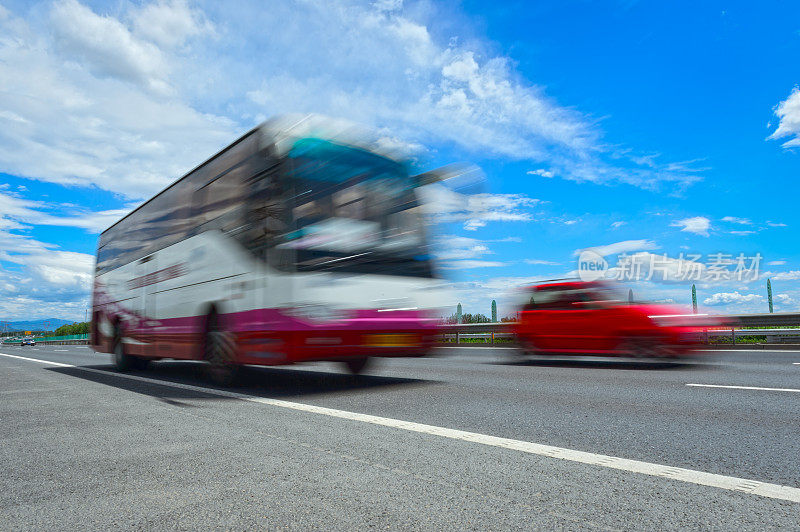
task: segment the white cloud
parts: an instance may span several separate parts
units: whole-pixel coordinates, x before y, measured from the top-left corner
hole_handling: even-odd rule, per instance
[[[381,11],[388,11],[388,12],[400,10],[403,5],[403,0],[375,0],[372,5],[378,10]]]
[[[0,315],[10,318],[28,318],[32,316],[56,316],[83,320],[85,310],[89,304],[89,291],[91,287],[94,259],[92,255],[61,250],[55,245],[44,243],[30,237],[19,235],[0,229],[0,261],[13,264],[15,268],[4,268],[0,265]]]
[[[785,260],[776,260],[766,263],[771,266],[785,265],[788,262]]]
[[[402,9],[392,3],[390,12],[350,1],[329,2],[285,4],[275,1],[269,10],[240,9],[229,15],[253,18],[247,25],[239,19],[228,21],[250,36],[253,47],[271,53],[254,55],[250,69],[259,69],[259,84],[246,92],[259,113],[269,114],[286,109],[319,111],[375,125],[384,125],[425,142],[449,141],[480,155],[495,155],[547,164],[552,174],[579,181],[630,183],[642,187],[653,187],[665,181],[683,185],[699,179],[698,171],[688,163],[638,164],[625,149],[612,153],[597,126],[597,121],[549,98],[543,88],[519,76],[511,59],[488,52],[493,47],[482,38],[460,39],[441,34],[438,22],[449,18],[440,5]],[[285,57],[293,58],[291,70],[286,65]]]
[[[742,231],[732,230],[734,231],[729,231],[729,235],[730,234],[741,236],[746,236],[750,235],[758,233],[756,232],[758,231],[750,230],[740,230]]]
[[[776,273],[778,274],[772,274],[768,272],[765,272],[764,277],[769,277],[773,280],[782,281],[789,281],[800,280],[800,270],[789,270],[791,271]]]
[[[172,89],[168,81],[169,68],[166,59],[160,49],[154,45],[136,38],[120,21],[112,17],[96,15],[92,10],[75,0],[63,0],[54,4],[51,14],[52,27],[57,39],[57,51],[66,53],[67,59],[76,58],[80,59],[82,64],[98,75],[113,77],[140,84],[147,89],[160,93],[170,93]]]
[[[616,229],[628,223],[624,221],[616,221],[611,224],[612,229]]]
[[[535,265],[550,265],[554,266],[556,265],[560,265],[560,263],[552,261],[537,259],[525,259],[524,262],[528,264]]]
[[[69,185],[93,185],[134,198],[149,196],[235,138],[237,127],[228,119],[197,111],[177,97],[167,96],[155,90],[169,83],[166,55],[152,44],[138,39],[118,20],[96,14],[73,0],[54,4],[50,18],[29,23],[11,15],[0,19],[0,100],[0,172]]]
[[[716,293],[709,297],[703,300],[703,304],[711,306],[747,303],[762,300],[763,296],[756,294],[742,294],[737,291],[732,292],[726,292]]]
[[[767,139],[779,139],[791,137],[781,145],[785,148],[792,148],[800,146],[800,88],[794,87],[787,99],[779,103],[774,112],[779,119],[779,123],[777,128]]]
[[[0,192],[0,228],[15,229],[23,228],[21,224],[43,225],[81,228],[93,233],[99,233],[114,223],[131,210],[132,206],[128,208],[93,212],[63,204],[55,204],[49,205],[42,202],[24,199]],[[57,209],[65,214],[53,215],[44,211]]]
[[[445,261],[440,264],[443,269],[451,270],[470,269],[492,267],[498,267],[505,266],[507,263],[494,261],[474,260],[459,260],[455,261]]]
[[[441,223],[463,222],[465,230],[473,230],[486,226],[487,222],[505,221],[503,222],[526,221],[533,219],[532,209],[541,201],[522,194],[491,194],[485,193],[468,195],[459,193],[438,184],[433,184],[421,188],[419,192],[426,209],[436,222]]]
[[[542,169],[538,169],[536,170],[528,171],[527,174],[530,175],[536,175],[547,178],[552,178],[556,175],[551,171],[550,171]]]
[[[586,249],[590,249],[602,256],[617,255],[636,251],[657,249],[659,246],[653,241],[645,239],[639,240],[627,240],[605,245],[583,248],[575,251],[573,255],[577,256]]]
[[[800,302],[796,297],[793,297],[789,294],[782,293],[774,295],[774,306],[778,307],[784,311],[788,310],[792,307],[797,307]]]
[[[444,235],[437,239],[436,244],[433,249],[434,255],[440,260],[450,260],[473,259],[493,252],[481,241],[476,239],[454,235]]]
[[[752,223],[749,219],[729,216],[722,217],[722,221],[744,225],[751,225]]]
[[[69,204],[52,204],[25,199],[13,194],[0,191],[0,315],[27,318],[38,316],[57,316],[83,320],[88,301],[95,259],[93,255],[63,250],[58,246],[40,241],[23,233],[34,225],[45,225],[81,228],[96,234],[127,213],[129,209],[89,212]],[[58,211],[57,215],[47,211]]]
[[[496,155],[548,165],[550,173],[579,181],[622,182],[649,188],[666,181],[681,186],[700,178],[692,163],[655,163],[655,157],[637,158],[625,150],[611,151],[595,120],[547,96],[543,88],[521,77],[509,58],[489,51],[495,46],[462,24],[459,35],[447,34],[445,6],[430,4],[405,6],[399,1],[271,2],[268,10],[259,2],[241,2],[234,8],[208,2],[204,12],[182,0],[119,4],[115,10],[94,10],[75,0],[61,0],[46,8],[29,11],[26,21],[7,11],[0,19],[0,171],[59,183],[90,184],[137,198],[146,197],[233,140],[246,127],[267,116],[288,111],[326,113],[391,131],[389,138],[410,146],[447,142],[483,156]],[[477,217],[468,226],[475,229],[485,221]]]
[[[709,236],[709,230],[711,227],[710,221],[707,217],[697,216],[676,221],[669,225],[676,227],[682,227],[681,232],[687,232],[707,237]]]
[[[768,221],[767,220],[766,224],[772,227],[785,227],[788,225],[784,223],[783,223]]]
[[[214,28],[201,11],[190,9],[185,0],[174,0],[169,2],[161,1],[145,5],[133,15],[133,26],[136,34],[151,41],[162,48],[174,48],[184,45],[187,39],[206,34],[214,34]]]

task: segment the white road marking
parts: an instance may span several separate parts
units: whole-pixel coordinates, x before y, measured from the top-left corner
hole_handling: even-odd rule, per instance
[[[44,360],[37,359],[2,353],[0,355],[12,358],[41,363],[52,365],[60,367],[75,367],[74,365],[55,362]]]
[[[777,353],[800,353],[800,350],[776,349],[699,349],[696,351],[709,352],[727,352],[750,353],[754,352]]]
[[[685,386],[696,387],[718,388],[729,389],[755,390],[762,391],[770,391],[789,392],[800,393],[800,389],[779,388],[761,387],[746,386],[728,385],[699,384],[696,383],[689,383]]]
[[[68,352],[68,350],[62,349],[57,349],[52,351],[56,352]]]
[[[800,362],[795,362],[797,363],[793,363],[793,365],[800,365]]]
[[[399,429],[473,443],[513,450],[536,455],[685,482],[793,502],[800,503],[800,488],[769,483],[748,479],[668,466],[660,464],[628,459],[529,442],[377,416],[282,400],[259,397],[245,394],[121,373],[0,353],[3,356],[61,367],[69,367],[88,372],[165,386],[201,392],[206,394],[239,399],[245,401],[332,417]]]

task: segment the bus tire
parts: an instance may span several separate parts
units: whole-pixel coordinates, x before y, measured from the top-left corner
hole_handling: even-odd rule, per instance
[[[360,374],[369,364],[370,357],[363,357],[351,358],[344,361],[344,363],[347,369],[351,374],[356,375]]]
[[[137,359],[125,353],[124,345],[122,341],[122,333],[120,325],[115,325],[112,351],[114,366],[119,371],[125,372],[135,368]]]
[[[228,386],[234,383],[238,375],[239,366],[235,360],[235,342],[231,333],[224,330],[215,311],[207,316],[204,344],[204,359],[207,363],[206,374],[213,383],[224,386]]]

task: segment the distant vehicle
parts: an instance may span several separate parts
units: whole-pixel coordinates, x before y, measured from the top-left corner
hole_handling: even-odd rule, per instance
[[[725,324],[719,319],[697,314],[690,314],[670,306],[635,302],[631,303],[610,283],[602,281],[588,282],[571,281],[543,284],[526,288],[524,295],[526,302],[522,308],[514,332],[525,351],[531,354],[558,354],[674,358],[693,354],[701,342],[703,327],[718,327]]]
[[[407,163],[393,159],[374,144],[345,141],[340,134],[326,133],[327,122],[316,117],[298,117],[266,121],[178,180],[102,233],[99,240],[94,287],[91,344],[97,352],[113,353],[116,366],[123,371],[162,358],[207,360],[212,378],[226,383],[241,364],[273,365],[320,360],[341,361],[352,373],[359,373],[373,356],[423,356],[434,346],[437,326],[430,309],[440,300],[436,291],[441,281],[435,278],[416,190],[424,181],[408,174]]]
[[[20,345],[23,346],[29,345],[31,346],[35,346],[36,344],[35,340],[33,339],[23,339]]]

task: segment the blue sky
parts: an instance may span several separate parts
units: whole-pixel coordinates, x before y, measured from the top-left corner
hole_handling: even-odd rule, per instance
[[[776,311],[800,310],[800,255],[796,248],[800,105],[796,59],[800,54],[800,7],[790,3],[583,1],[531,2],[274,1],[267,10],[262,2],[105,2],[0,0],[0,318],[82,317],[88,304],[97,234],[132,207],[266,117],[285,112],[316,112],[349,119],[376,129],[390,141],[411,148],[423,169],[456,161],[478,164],[486,175],[481,195],[469,200],[437,197],[446,222],[437,228],[441,264],[466,311],[488,313],[490,301],[497,298],[501,314],[511,312],[515,286],[574,274],[579,249],[601,250],[613,268],[621,252],[643,263],[665,254],[678,269],[680,254],[762,255],[759,277],[751,280],[696,281],[700,304],[713,312],[766,312],[766,277],[772,278]],[[688,305],[691,281],[655,278],[633,284],[637,296]]]

